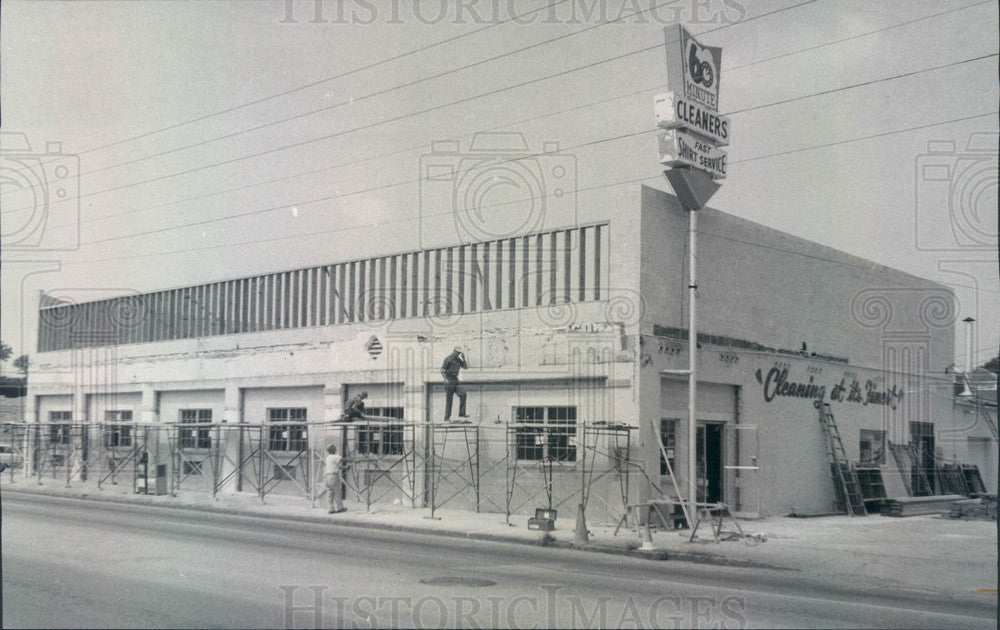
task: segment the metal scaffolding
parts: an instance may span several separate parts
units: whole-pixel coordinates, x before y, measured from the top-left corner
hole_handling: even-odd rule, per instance
[[[400,492],[409,499],[411,507],[416,507],[416,487],[419,464],[423,459],[417,448],[416,423],[394,418],[370,416],[360,421],[326,423],[327,427],[341,429],[341,448],[345,469],[343,478],[347,491],[351,492],[370,509],[372,504],[386,498],[394,491]],[[317,460],[322,464],[322,449]]]
[[[597,422],[584,424],[582,430],[581,483],[580,502],[584,509],[588,506],[592,487],[597,482],[613,475],[619,488],[620,508],[622,514],[628,511],[630,491],[630,467],[635,464],[631,459],[631,432],[636,428],[627,425]],[[609,465],[599,470],[596,465],[600,454],[607,458]],[[614,514],[619,508],[605,501],[606,509]],[[607,445],[603,450],[599,447],[603,437]]]
[[[284,482],[290,482],[306,499],[313,496],[312,481],[313,477],[312,454],[309,441],[310,428],[317,423],[286,421],[276,421],[259,424],[239,423],[225,425],[229,431],[238,431],[236,459],[231,458],[228,448],[223,459],[233,464],[233,469],[216,484],[216,493],[223,483],[235,480],[237,491],[243,491],[243,483],[248,483],[263,503],[267,495]]]
[[[476,512],[480,511],[481,486],[480,473],[480,429],[479,425],[459,423],[451,424],[434,423],[429,425],[430,430],[429,449],[426,465],[426,475],[428,479],[428,500],[431,510],[431,518],[435,518],[435,511],[457,497],[470,488],[474,491]],[[449,442],[455,445],[460,434],[465,457],[451,458],[447,456]],[[460,482],[445,490],[451,492],[442,498],[440,491],[453,480]]]
[[[147,424],[118,422],[110,423],[103,422],[95,424],[97,434],[95,454],[97,483],[99,490],[104,482],[109,482],[116,486],[123,477],[130,481],[135,491],[148,452],[149,432],[156,430],[155,426]],[[91,470],[92,462],[86,458],[87,468]],[[84,448],[88,447],[89,438],[85,440]]]
[[[590,501],[592,488],[599,482],[613,478],[617,484],[621,507],[601,498],[609,512],[615,514],[626,511],[630,489],[631,468],[638,464],[631,461],[631,432],[636,428],[627,425],[602,422],[573,424],[508,422],[496,428],[504,432],[504,455],[480,473],[480,477],[490,470],[502,467],[505,478],[503,499],[499,504],[509,525],[511,515],[521,511],[533,501],[541,500],[547,509],[556,509],[575,500],[585,508]],[[555,446],[550,441],[550,432],[557,437]],[[573,476],[577,476],[578,483],[571,482]],[[599,465],[602,459],[608,463],[604,466]],[[490,501],[489,495],[484,495],[483,500]],[[543,453],[538,457],[538,448]]]
[[[8,467],[4,470],[9,476],[11,483],[19,473],[23,478],[28,476],[31,459],[32,445],[30,425],[15,422],[0,424],[0,438],[4,452],[4,462]]]
[[[47,474],[53,479],[65,478],[66,486],[69,487],[74,474],[78,475],[85,474],[86,445],[89,441],[89,425],[84,424],[50,423],[41,423],[33,427],[32,451],[34,471],[39,483]]]
[[[372,417],[357,422],[166,423],[112,422],[90,423],[7,423],[0,426],[0,441],[18,452],[11,454],[17,464],[9,472],[12,481],[19,470],[23,477],[50,478],[71,483],[130,484],[135,492],[155,491],[176,496],[181,489],[201,489],[216,497],[220,491],[254,492],[262,501],[276,491],[316,500],[325,490],[321,485],[326,444],[338,443],[344,459],[344,490],[369,508],[398,494],[413,508],[429,507],[432,518],[441,507],[465,500],[474,510],[504,512],[507,520],[536,500],[551,509],[572,502],[587,506],[595,496],[592,490],[600,483],[616,484],[597,495],[609,512],[616,513],[628,504],[631,467],[632,427],[603,423],[557,424],[553,423],[447,424]]]
[[[206,462],[211,476],[211,490],[213,498],[217,496],[225,472],[223,468],[232,425],[216,423],[173,423],[166,426],[167,436],[170,452],[170,494],[174,497],[186,480],[196,477],[204,478]]]

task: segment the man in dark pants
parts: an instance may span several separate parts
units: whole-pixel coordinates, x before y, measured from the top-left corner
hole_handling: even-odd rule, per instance
[[[446,404],[444,421],[446,422],[450,420],[452,410],[453,398],[457,393],[460,403],[459,418],[468,418],[466,411],[466,401],[467,395],[464,389],[459,384],[458,377],[460,369],[468,367],[461,349],[456,346],[451,354],[444,360],[441,371],[445,381]]]
[[[366,420],[364,400],[368,395],[366,391],[363,391],[351,398],[345,406],[341,421],[351,422],[357,420]]]

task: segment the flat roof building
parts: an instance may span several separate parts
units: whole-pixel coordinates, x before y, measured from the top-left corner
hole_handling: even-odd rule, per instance
[[[628,504],[685,491],[688,385],[674,372],[687,368],[687,216],[672,195],[644,186],[621,196],[602,220],[583,222],[559,206],[508,234],[471,227],[456,213],[444,213],[422,228],[418,247],[352,260],[317,260],[317,266],[75,304],[60,296],[44,296],[39,308],[38,350],[28,400],[29,420],[50,427],[40,440],[63,450],[62,475],[130,475],[142,451],[181,488],[311,494],[326,443],[343,444],[356,464],[347,485],[355,498],[517,513],[549,504],[572,511],[582,502],[592,518],[617,519]],[[837,500],[817,404],[830,403],[849,460],[882,470],[886,491],[917,494],[939,490],[934,471],[944,461],[979,465],[989,491],[996,492],[996,426],[956,414],[950,375],[957,307],[950,288],[708,208],[699,215],[699,309],[698,466],[702,499],[726,502],[737,512],[767,515],[836,512]],[[467,390],[471,423],[444,425],[442,361],[457,345],[469,361],[460,378]],[[348,426],[338,422],[345,400],[366,390],[369,414],[384,420]]]

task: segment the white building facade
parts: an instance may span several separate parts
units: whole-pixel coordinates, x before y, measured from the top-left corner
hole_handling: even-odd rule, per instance
[[[131,482],[136,461],[166,473],[174,486],[217,492],[277,492],[312,496],[317,490],[319,456],[328,443],[342,445],[353,464],[347,498],[517,514],[548,506],[573,512],[583,503],[590,519],[615,521],[627,504],[675,493],[663,454],[670,460],[679,489],[686,488],[686,382],[668,373],[687,366],[686,216],[673,196],[645,186],[621,197],[604,219],[476,240],[445,237],[419,250],[374,252],[367,259],[317,261],[317,266],[79,304],[44,298],[39,309],[38,351],[28,399],[28,421],[39,425],[36,439],[63,449],[62,457],[41,466],[47,474],[95,478],[116,470]],[[894,466],[892,447],[913,445],[915,466],[931,470],[945,460],[979,465],[989,489],[996,491],[996,461],[996,438],[982,422],[968,423],[954,413],[952,380],[943,371],[952,361],[956,304],[950,289],[708,208],[699,216],[699,467],[703,497],[751,514],[816,514],[836,511],[836,497],[815,402],[829,402],[850,460],[871,461],[913,494],[921,492],[913,470]],[[470,425],[443,425],[442,360],[458,345],[470,363],[460,377],[468,391]],[[338,425],[346,399],[367,390],[369,409],[381,425]]]

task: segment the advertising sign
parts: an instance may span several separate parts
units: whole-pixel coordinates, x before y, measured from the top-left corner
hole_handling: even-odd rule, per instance
[[[670,91],[713,113],[718,113],[718,106],[722,48],[703,46],[681,25],[665,26],[667,72],[668,86]]]
[[[726,178],[727,158],[725,150],[717,147],[706,140],[680,129],[660,130],[658,139],[659,157],[659,163],[668,166],[687,166],[699,169],[706,172],[714,179],[722,179]]]
[[[725,146],[729,144],[729,132],[731,128],[731,123],[728,117],[716,114],[689,100],[677,96],[672,92],[655,96],[654,108],[658,127],[667,129],[680,128],[705,137],[718,146]]]

